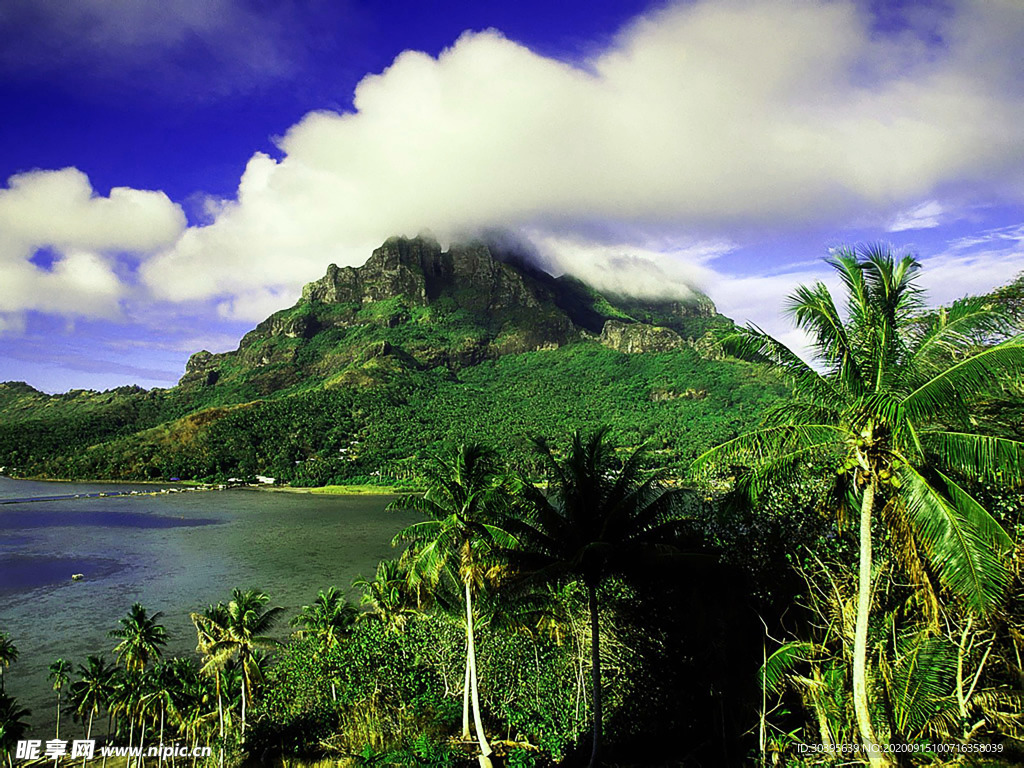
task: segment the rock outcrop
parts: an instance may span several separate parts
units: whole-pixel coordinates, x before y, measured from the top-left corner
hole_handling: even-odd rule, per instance
[[[434,239],[421,237],[411,239],[396,237],[388,240],[374,252],[363,266],[358,268],[330,265],[324,277],[305,286],[301,296],[308,302],[360,305],[401,296],[414,305],[426,306],[444,293],[450,293],[459,305],[472,311],[497,312],[519,308],[537,307],[549,297],[541,286],[530,284],[530,278],[515,268],[497,259],[488,246],[479,242],[453,246],[445,253]]]
[[[669,328],[640,323],[627,323],[615,320],[610,320],[605,323],[598,341],[605,346],[624,353],[664,352],[680,349],[686,346],[685,340],[676,332]]]
[[[189,385],[210,386],[216,383],[219,377],[218,367],[223,355],[216,355],[206,350],[202,350],[191,355],[186,364],[186,370],[178,383],[185,386]]]

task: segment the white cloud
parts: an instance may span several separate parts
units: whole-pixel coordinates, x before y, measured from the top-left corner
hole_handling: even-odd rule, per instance
[[[184,213],[162,192],[137,190],[123,187],[113,188],[107,198],[96,195],[86,175],[74,167],[56,171],[33,171],[12,176],[6,189],[0,189],[0,239],[25,246],[147,252],[163,247],[175,241],[185,226]]]
[[[217,308],[217,315],[225,320],[238,321],[260,322],[276,311],[294,302],[296,297],[285,291],[267,289],[251,291],[218,303]]]
[[[887,232],[895,232],[933,228],[940,226],[946,211],[939,202],[933,200],[921,204],[897,214],[887,228]]]
[[[176,246],[144,266],[142,276],[158,297],[179,300],[218,296],[243,305],[259,303],[267,290],[293,297],[302,283],[319,276],[327,263],[358,264],[386,237],[430,228],[442,238],[478,228],[506,227],[570,241],[594,221],[613,222],[621,233],[655,228],[688,242],[719,238],[722,232],[871,220],[883,227],[909,206],[918,227],[941,213],[918,201],[1014,192],[1024,172],[1024,91],[1019,84],[1018,40],[1008,29],[1024,30],[1024,7],[1011,1],[967,1],[941,22],[947,43],[930,47],[908,33],[890,38],[873,32],[867,12],[850,0],[818,3],[799,0],[707,0],[670,7],[636,21],[606,49],[577,67],[536,54],[492,31],[465,34],[437,58],[415,52],[402,53],[384,73],[365,77],[356,90],[354,114],[310,113],[281,139],[282,160],[254,154],[240,182],[236,201],[211,207],[214,223],[190,229]]]
[[[993,246],[1004,245],[1017,245],[1024,244],[1024,224],[1017,224],[983,231],[977,234],[959,238],[950,243],[950,249],[955,250],[962,250],[981,245],[989,245]]]
[[[967,254],[955,251],[948,251],[924,260],[921,283],[928,292],[929,303],[946,305],[965,296],[985,294],[997,287],[1007,284],[1024,271],[1024,248],[1019,243],[1016,247],[1003,250],[990,249],[980,250]]]
[[[68,316],[113,317],[119,312],[118,303],[126,289],[118,277],[112,254],[123,252],[146,254],[172,244],[185,228],[184,213],[162,193],[115,187],[106,197],[96,195],[84,173],[72,168],[55,171],[35,171],[10,177],[7,188],[0,191],[0,315],[7,313],[3,326],[8,329],[24,327],[16,315],[31,309]],[[35,264],[31,259],[42,249],[49,249],[52,259]]]
[[[693,295],[693,289],[705,286],[716,279],[715,273],[706,266],[707,262],[734,249],[732,243],[716,241],[677,244],[668,251],[626,243],[611,244],[591,241],[575,237],[538,234],[532,240],[543,265],[555,274],[568,273],[576,276],[598,290],[654,299],[687,298]]]

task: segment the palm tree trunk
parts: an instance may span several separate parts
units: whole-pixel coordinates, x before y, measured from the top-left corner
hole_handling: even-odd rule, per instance
[[[224,739],[225,731],[224,716],[221,687],[220,670],[216,670],[216,685],[218,701],[218,709],[220,728],[220,741],[219,764],[220,768],[223,768],[224,762]]]
[[[470,740],[470,735],[469,715],[470,709],[470,690],[471,686],[468,635],[467,633],[467,643],[466,660],[464,681],[463,702],[462,737],[463,740]]]
[[[91,739],[91,730],[93,721],[93,717],[95,713],[95,707],[90,710],[89,724],[88,722],[86,739],[87,741]],[[84,768],[86,762],[86,758],[83,753],[82,767]]]
[[[163,751],[164,729],[165,707],[165,703],[162,702],[161,711],[159,737],[159,742],[161,750],[158,759],[158,766],[162,766],[163,760]]]
[[[863,492],[860,522],[860,545],[858,594],[853,665],[853,701],[862,743],[868,751],[868,759],[873,768],[891,765],[886,755],[878,751],[878,743],[870,717],[867,689],[867,641],[872,589],[871,577],[872,555],[871,522],[875,492],[875,479],[872,474]]]
[[[141,766],[143,763],[142,752],[144,744],[144,740],[146,725],[145,720],[141,718],[140,725],[140,731],[139,754],[136,763],[137,766]]]
[[[58,687],[57,694],[56,725],[55,734],[55,739],[59,739],[60,711],[60,702],[61,698],[60,694],[60,690]],[[59,755],[55,755],[55,759],[54,764],[56,767],[58,765]]]
[[[599,619],[597,593],[597,582],[587,584],[588,592],[591,623],[592,686],[593,710],[593,741],[592,752],[589,763],[589,768],[593,768],[598,765],[598,756],[601,737],[602,715],[601,675],[600,664],[599,631]]]
[[[245,732],[246,728],[246,708],[247,698],[246,694],[247,684],[247,679],[244,672],[244,667],[243,669],[243,673],[241,697],[241,728],[242,742],[244,743]]]
[[[476,734],[481,751],[479,760],[481,768],[490,768],[491,764],[489,757],[492,751],[484,732],[480,710],[475,653],[475,649],[470,585],[467,580],[465,587],[465,595],[467,610],[467,644],[470,673],[471,697]]]
[[[224,735],[224,715],[222,701],[221,684],[219,671],[217,671],[216,685],[218,704],[218,710],[220,730],[220,737],[223,741]]]

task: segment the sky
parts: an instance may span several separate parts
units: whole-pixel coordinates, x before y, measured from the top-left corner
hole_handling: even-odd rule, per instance
[[[837,246],[882,242],[918,256],[933,305],[1009,283],[1024,267],[1024,4],[1017,0],[749,0],[501,2],[305,0],[4,0],[0,13],[0,380],[23,380],[46,392],[175,384],[191,352],[231,350],[255,323],[298,300],[302,285],[323,275],[328,264],[360,265],[386,237],[430,232],[444,244],[498,229],[526,241],[551,272],[574,274],[602,289],[660,298],[701,290],[735,321],[756,323],[801,350],[804,341],[781,312],[787,295],[800,283],[832,280],[825,258]]]

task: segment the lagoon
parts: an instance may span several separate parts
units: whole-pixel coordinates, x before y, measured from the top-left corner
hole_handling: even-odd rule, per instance
[[[46,679],[48,665],[60,656],[81,665],[88,654],[103,653],[112,661],[115,642],[108,634],[135,601],[164,614],[162,621],[170,634],[167,655],[194,654],[196,636],[188,614],[228,598],[233,587],[259,588],[271,594],[271,604],[287,609],[278,633],[283,638],[290,632],[285,622],[316,597],[317,590],[334,584],[345,591],[357,575],[372,576],[379,559],[398,556],[389,544],[393,534],[416,519],[414,514],[383,511],[391,496],[332,496],[233,489],[224,491],[72,499],[0,505],[0,631],[7,632],[18,647],[21,658],[4,673],[8,693],[32,710],[33,737],[44,738],[53,720],[55,697]],[[48,483],[0,478],[0,499],[133,490],[152,492],[159,485]],[[84,574],[78,582],[70,576]]]

